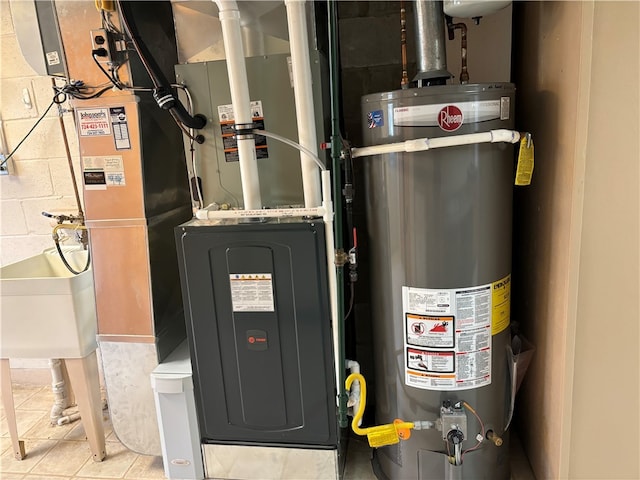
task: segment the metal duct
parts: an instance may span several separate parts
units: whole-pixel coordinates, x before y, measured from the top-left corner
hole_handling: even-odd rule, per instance
[[[415,4],[416,22],[416,52],[418,72],[414,80],[418,82],[418,87],[431,85],[444,84],[452,75],[447,71],[446,58],[446,50],[444,28],[443,1],[417,0]]]

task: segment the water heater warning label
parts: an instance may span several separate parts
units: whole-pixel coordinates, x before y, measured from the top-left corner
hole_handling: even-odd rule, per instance
[[[274,303],[272,274],[268,273],[258,273],[256,274],[233,274],[229,275],[233,312],[274,312]]]
[[[491,284],[455,289],[424,289],[404,286],[402,290],[404,319],[405,377],[406,385],[427,390],[463,390],[491,384],[491,372],[492,324],[494,313],[495,287],[499,282]],[[504,302],[500,306],[504,310]]]

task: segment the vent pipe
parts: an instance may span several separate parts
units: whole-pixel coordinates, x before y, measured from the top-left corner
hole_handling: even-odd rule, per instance
[[[448,78],[452,76],[447,70],[446,60],[445,27],[442,1],[418,0],[415,3],[416,27],[416,52],[418,73],[414,79],[419,87],[445,84]]]

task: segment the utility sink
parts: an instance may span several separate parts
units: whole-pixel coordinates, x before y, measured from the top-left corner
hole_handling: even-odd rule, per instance
[[[93,278],[91,268],[77,275],[70,272],[65,266],[56,250],[50,249],[40,254],[0,268],[0,358],[84,358],[98,347],[96,341],[97,326]],[[69,264],[77,271],[81,271],[86,263],[88,251],[72,250],[64,253]]]

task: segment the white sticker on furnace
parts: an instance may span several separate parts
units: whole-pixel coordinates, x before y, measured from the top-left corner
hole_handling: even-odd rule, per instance
[[[255,274],[229,274],[232,303],[233,312],[274,312],[274,300],[272,274],[268,273],[257,273]]]
[[[107,108],[93,108],[91,109],[77,109],[77,114],[79,131],[81,136],[102,136],[111,134],[110,117]]]

